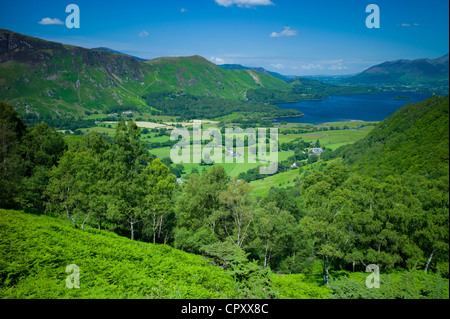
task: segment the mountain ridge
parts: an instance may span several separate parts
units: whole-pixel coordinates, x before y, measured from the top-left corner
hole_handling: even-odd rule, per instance
[[[114,54],[123,55],[131,57],[141,62],[147,61],[147,59],[145,59],[135,56],[127,54],[123,52],[118,51],[105,47],[98,47],[96,48],[92,48],[92,50],[104,51],[109,53]]]
[[[443,56],[435,59],[424,58],[412,60],[401,59],[392,61],[387,61],[369,68],[355,76],[344,80],[347,84],[382,85],[416,84],[423,85],[448,85],[449,69],[449,53]]]
[[[76,113],[81,114],[88,110],[104,110],[111,106],[123,106],[130,105],[147,108],[143,95],[154,92],[183,92],[187,94],[239,100],[246,100],[246,91],[262,87],[272,89],[287,90],[291,87],[285,82],[269,75],[250,70],[224,70],[200,56],[153,59],[143,62],[125,54],[119,54],[105,50],[88,49],[39,39],[0,28],[0,98],[11,104],[21,113],[29,113],[59,115]]]

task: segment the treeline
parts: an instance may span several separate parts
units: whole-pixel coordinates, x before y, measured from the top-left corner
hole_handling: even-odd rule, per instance
[[[357,142],[353,145],[340,148],[338,152],[340,156],[344,158],[347,163],[355,167],[358,171],[372,176],[381,178],[394,174],[407,174],[414,175],[419,174],[432,179],[448,176],[449,172],[449,97],[433,96],[422,102],[408,104],[390,117],[377,125],[375,129],[363,140]]]
[[[369,264],[375,264],[384,270],[399,267],[406,269],[422,269],[426,272],[432,268],[448,278],[448,239],[449,233],[448,178],[431,181],[421,176],[389,176],[383,179],[376,179],[350,172],[350,167],[339,164],[330,164],[323,172],[308,176],[302,184],[305,212],[305,216],[300,223],[302,242],[313,251],[315,256],[323,261],[324,282],[329,282],[329,269],[336,268],[351,270],[360,269]]]
[[[348,86],[341,86],[325,83],[315,80],[302,78],[298,78],[289,82],[293,87],[292,89],[287,91],[266,89],[267,88],[252,89],[247,92],[247,99],[252,102],[257,103],[272,103],[295,102],[306,100],[317,100],[326,98],[332,95],[343,95],[366,94],[370,94],[379,92],[379,90],[368,87]]]
[[[314,126],[310,128],[296,129],[297,128],[287,129],[282,129],[280,133],[280,134],[284,135],[295,134],[299,134],[315,132],[326,131],[345,130],[354,129],[356,128],[351,128],[347,125],[341,126],[343,127],[330,125],[331,126]],[[376,126],[376,123],[364,123],[360,128],[367,126]]]
[[[108,114],[117,113],[119,114],[123,112],[127,112],[129,111],[134,112],[138,112],[139,110],[137,106],[133,105],[126,106],[122,105],[117,105],[115,106],[110,106],[106,109],[105,113]]]
[[[175,116],[179,116],[187,120],[196,119],[213,119],[228,115],[237,112],[258,118],[265,117],[270,118],[284,116],[300,115],[301,112],[294,110],[283,110],[273,105],[269,105],[262,103],[249,103],[245,101],[221,99],[210,97],[203,97],[184,94],[178,94],[170,92],[161,92],[157,93],[153,93],[143,96],[148,105],[161,111],[164,115]]]
[[[48,115],[44,115],[38,116],[33,113],[29,113],[21,115],[22,122],[30,127],[34,127],[34,126],[43,122],[47,123],[51,127],[56,128],[60,130],[66,130],[75,131],[82,128],[87,128],[96,127],[95,120],[83,119],[83,118],[71,116],[63,117],[52,117]]]
[[[98,229],[103,229],[108,225],[112,227],[118,227],[119,231],[128,233],[131,239],[137,238],[135,234],[139,234],[140,239],[154,242],[167,236],[167,232],[163,225],[170,211],[172,193],[176,185],[175,179],[167,167],[148,153],[144,143],[139,140],[141,130],[133,123],[120,122],[117,127],[113,143],[107,143],[102,136],[95,133],[85,137],[82,141],[63,155],[57,167],[53,168],[50,174],[49,184],[44,194],[46,202],[46,211],[53,213],[58,213],[72,221],[76,227],[83,228],[87,225],[96,225]]]
[[[29,129],[22,121],[10,105],[0,101],[0,141],[1,145],[0,154],[0,206],[4,208],[15,208],[16,206],[33,207],[40,210],[44,209],[44,203],[41,197],[47,186],[49,179],[48,172],[57,164],[67,149],[67,145],[62,136],[45,123],[35,124],[33,129]]]

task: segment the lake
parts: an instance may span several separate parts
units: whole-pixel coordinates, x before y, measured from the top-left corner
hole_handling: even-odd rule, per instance
[[[406,104],[419,102],[424,100],[430,95],[411,92],[385,92],[377,94],[361,95],[341,96],[335,95],[325,99],[317,101],[305,101],[293,103],[275,104],[283,109],[295,109],[304,113],[304,116],[295,118],[287,118],[279,119],[275,122],[304,123],[320,124],[328,122],[343,122],[355,120],[368,121],[381,121],[392,115]],[[392,99],[397,96],[408,96],[412,99],[402,100]]]

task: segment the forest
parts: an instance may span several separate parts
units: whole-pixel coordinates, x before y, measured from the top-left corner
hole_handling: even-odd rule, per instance
[[[274,105],[270,105],[261,102],[255,103],[248,103],[245,101],[221,99],[212,97],[207,97],[195,96],[182,93],[161,92],[157,93],[153,93],[143,96],[149,106],[153,107],[161,111],[163,115],[179,116],[187,120],[196,119],[213,119],[228,115],[237,112],[244,114],[249,119],[254,121],[262,117],[269,118],[287,116],[299,116],[303,114],[296,110],[283,110]]]
[[[344,86],[340,85],[341,86],[320,82],[320,81],[304,78],[296,78],[288,82],[293,87],[288,90],[279,90],[263,88],[252,89],[247,92],[246,96],[249,101],[256,103],[272,103],[295,102],[306,100],[320,100],[328,97],[331,95],[342,95],[365,94],[373,94],[381,92],[380,90],[373,87]]]
[[[276,298],[299,298],[299,292],[305,298],[448,298],[449,186],[449,125],[448,118],[449,97],[431,97],[423,102],[408,105],[381,123],[364,139],[352,145],[341,147],[323,161],[321,170],[298,179],[294,188],[288,190],[273,188],[266,198],[250,196],[251,187],[244,173],[239,180],[231,179],[223,167],[213,165],[200,174],[192,174],[187,184],[180,185],[168,166],[158,159],[140,138],[142,130],[132,121],[118,123],[113,140],[96,133],[86,135],[69,145],[63,135],[44,122],[28,128],[10,105],[0,101],[0,204],[2,225],[16,216],[21,220],[27,219],[19,211],[67,222],[64,227],[55,226],[60,237],[84,233],[106,236],[110,234],[135,242],[152,244],[151,249],[170,249],[200,256],[232,277],[217,283],[224,286],[211,294],[204,292],[194,295],[180,294],[185,297],[216,297],[223,293],[225,297]],[[1,247],[8,259],[0,265],[0,290],[3,295],[12,293],[16,285],[29,290],[23,280],[32,275],[26,271],[16,274],[7,266],[8,262],[22,263],[15,257],[10,231],[2,235]],[[386,281],[387,290],[368,291],[361,279],[368,264],[378,264]],[[297,149],[298,157],[307,145],[300,140],[284,147]],[[16,231],[26,238],[33,228],[16,225]],[[123,246],[133,254],[140,254],[138,246]],[[62,267],[64,259],[51,261],[52,267]],[[44,239],[42,249],[53,249]],[[294,285],[295,280],[305,286],[301,289]],[[96,246],[94,256],[103,254]],[[97,285],[98,293],[102,296],[101,287]],[[136,295],[146,297],[141,290]],[[88,255],[91,248],[83,247]],[[111,297],[109,290],[104,296]]]

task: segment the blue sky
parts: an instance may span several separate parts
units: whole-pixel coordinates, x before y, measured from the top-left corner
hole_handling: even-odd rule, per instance
[[[102,46],[149,59],[164,56],[186,56],[198,54],[216,63],[235,63],[250,66],[261,66],[269,70],[289,75],[348,74],[358,73],[371,66],[389,60],[427,58],[437,58],[449,52],[449,0],[406,1],[364,0],[193,0],[100,1],[94,0],[44,1],[18,0],[3,3],[0,13],[0,27],[39,38],[90,48]],[[80,7],[80,29],[69,29],[64,25],[67,15],[64,8],[72,2]],[[366,28],[366,6],[373,3],[380,7],[381,28],[377,29]]]

